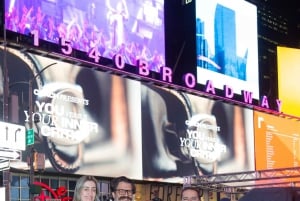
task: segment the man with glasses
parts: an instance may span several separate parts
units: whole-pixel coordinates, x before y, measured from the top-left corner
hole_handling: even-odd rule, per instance
[[[115,178],[111,181],[110,189],[111,187],[112,196],[114,200],[115,201],[132,201],[134,200],[134,196],[136,192],[136,187],[134,183],[128,178],[124,176],[119,177]]]
[[[200,201],[201,199],[202,194],[198,188],[192,187],[185,187],[182,189],[181,196],[181,201]]]

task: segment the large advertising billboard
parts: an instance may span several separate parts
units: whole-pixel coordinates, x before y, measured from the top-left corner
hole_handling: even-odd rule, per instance
[[[107,176],[113,177],[119,175],[125,175],[138,179],[142,179],[141,154],[140,116],[137,116],[139,108],[136,101],[134,106],[131,99],[138,97],[138,85],[134,81],[87,68],[77,66],[69,63],[31,54],[23,53],[12,49],[6,53],[9,76],[9,90],[11,95],[17,96],[17,100],[11,103],[10,121],[23,125],[28,129],[33,128],[35,135],[35,142],[33,146],[36,152],[45,154],[45,170],[67,173],[72,173]],[[28,169],[27,157],[32,152],[28,146],[22,158],[22,163],[12,163],[12,167]],[[32,93],[33,101],[29,103],[29,81],[33,81]],[[137,85],[132,92],[130,85]],[[2,49],[1,59],[3,62],[3,49]],[[48,68],[44,67],[54,64]]]
[[[164,23],[164,0],[144,0],[140,1],[130,0],[104,0],[100,1],[90,0],[85,1],[79,0],[43,0],[39,1],[33,0],[5,0],[5,28],[9,31],[6,38],[10,39],[11,33],[17,33],[24,37],[31,38],[33,34],[35,41],[31,44],[41,48],[42,41],[60,45],[69,45],[73,49],[79,50],[94,55],[112,59],[115,54],[120,53],[124,55],[127,64],[136,65],[137,60],[142,59],[147,61],[152,71],[159,72],[159,68],[165,64]],[[53,51],[53,49],[46,48],[45,51]],[[63,54],[70,54],[64,50]]]
[[[244,106],[252,106],[279,111],[275,100],[270,100],[267,94],[259,94],[259,86],[257,48],[256,7],[244,1],[203,1],[205,0],[187,2],[177,1],[149,0],[109,0],[97,1],[89,0],[84,2],[77,0],[31,0],[27,1],[23,0],[16,1],[10,0],[5,0],[4,30],[0,34],[5,39],[8,46],[28,51],[61,59],[67,59],[82,64],[86,67],[115,72],[130,77],[170,86],[175,89],[179,88],[188,91],[193,91],[200,95],[208,97],[214,96],[229,102],[237,102]]]
[[[197,175],[206,175],[237,172],[254,170],[254,163],[253,114],[252,110],[201,97],[170,89],[153,86],[142,86],[142,109],[143,171],[144,178],[155,179],[161,178],[172,181],[184,176]]]
[[[257,100],[260,98],[259,89],[258,60],[257,22],[257,9],[255,5],[243,0],[196,0],[196,46],[197,74],[197,79],[198,83],[205,84],[209,77],[213,82],[215,87],[222,90],[224,85],[231,85],[235,94],[243,95],[242,91],[247,90],[252,92],[252,97]]]
[[[238,106],[189,94],[181,91],[177,91],[103,72],[61,61],[11,49],[6,52],[10,86],[9,90],[11,95],[18,96],[17,101],[11,102],[10,121],[25,125],[28,130],[31,126],[35,133],[35,142],[33,146],[38,153],[45,153],[45,171],[114,177],[122,174],[135,179],[155,180],[175,182],[183,182],[182,177],[184,176],[254,170],[253,123],[253,114],[252,110]],[[27,158],[31,151],[28,147],[24,153],[21,162],[12,162],[11,166],[17,168],[28,169]],[[33,81],[32,95],[34,100],[29,103],[28,88],[29,80]],[[3,61],[3,48],[0,55]],[[29,109],[31,105],[33,109],[31,114]]]
[[[300,132],[299,134],[300,127],[300,123],[294,119],[286,118],[283,116],[277,116],[261,112],[254,112],[254,120],[255,142],[256,151],[255,154],[256,166],[256,170],[277,169],[281,168],[285,168],[298,167],[300,160]]]
[[[289,173],[282,175],[282,169],[287,168],[298,168],[300,161],[300,122],[292,118],[288,118],[283,115],[281,116],[273,115],[261,112],[256,111],[254,112],[255,154],[255,167],[256,171],[265,170],[278,170],[278,174],[273,173],[273,177],[278,177],[281,179],[271,179],[260,181],[256,181],[256,183],[285,183],[289,184],[293,181],[299,181],[299,178],[287,178],[290,176],[297,175],[297,169],[294,174],[292,170],[288,170]],[[283,175],[286,178],[282,178]]]
[[[300,107],[299,103],[300,99],[300,90],[297,86],[299,80],[300,66],[299,67],[300,59],[300,49],[285,47],[277,46],[277,59],[278,69],[277,68],[278,75],[278,97],[283,101],[282,108],[283,113],[297,117],[300,117]]]

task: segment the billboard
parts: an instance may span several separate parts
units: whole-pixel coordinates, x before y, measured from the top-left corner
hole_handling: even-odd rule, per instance
[[[277,62],[278,68],[277,66],[278,78],[278,97],[283,101],[282,108],[283,113],[297,117],[300,117],[300,108],[299,104],[300,98],[300,89],[296,88],[299,79],[298,75],[300,71],[300,65],[299,67],[300,59],[299,60],[300,53],[300,49],[285,47],[277,46]]]
[[[276,170],[278,171],[273,173],[272,177],[276,177],[276,179],[258,180],[257,179],[256,184],[276,184],[280,183],[284,184],[289,185],[293,182],[299,181],[299,178],[292,178],[298,175],[298,170],[292,170],[292,168],[298,168],[300,160],[299,153],[300,155],[300,122],[292,118],[285,117],[284,115],[280,116],[274,115],[256,111],[254,113],[254,122],[255,154],[255,171],[266,170]],[[290,170],[286,170],[286,173],[282,172],[284,168],[291,168]]]
[[[257,9],[255,5],[245,1],[239,0],[197,0],[195,4],[196,10],[196,53],[197,81],[201,84],[206,84],[207,78],[211,79],[215,87],[222,90],[224,85],[228,85],[232,87],[235,94],[243,95],[242,91],[248,91],[252,92],[252,97],[257,100],[260,99],[259,88],[258,59],[257,23]]]
[[[281,168],[285,168],[298,167],[299,165],[300,159],[299,155],[300,151],[300,136],[299,131],[300,127],[300,123],[294,119],[286,118],[283,116],[277,116],[265,113],[254,111],[254,122],[255,144],[255,158],[256,170],[277,169]]]
[[[40,0],[21,1],[5,0],[5,30],[0,33],[10,47],[16,47],[20,50],[77,63],[79,65],[99,70],[111,71],[135,79],[142,79],[147,81],[169,86],[176,89],[181,89],[208,97],[214,97],[231,102],[237,102],[247,106],[254,106],[279,111],[275,100],[271,100],[265,95],[259,96],[258,79],[258,73],[256,19],[256,7],[243,1],[232,2],[222,1],[211,1],[207,2],[208,7],[204,12],[200,9],[207,8],[204,1],[189,1],[184,4],[180,1],[146,0],[139,1],[133,0],[109,0],[97,1],[91,0],[84,2],[77,0]],[[224,28],[216,26],[213,30],[209,27],[202,30],[201,26],[207,26],[215,21],[217,25],[222,23],[230,28],[230,33],[224,32]],[[223,20],[222,15],[216,13],[225,11],[233,11],[225,18],[230,20]],[[223,70],[207,69],[206,64],[210,67],[224,65]],[[205,63],[204,67],[199,66],[201,62]],[[215,42],[214,35],[219,42]],[[240,12],[244,9],[248,12]],[[206,15],[206,10],[210,12]]]
[[[56,172],[94,175],[114,177],[120,175],[125,175],[137,179],[142,179],[141,148],[140,119],[136,112],[138,102],[133,102],[132,99],[139,97],[138,88],[136,81],[115,76],[102,72],[41,56],[25,53],[9,48],[6,54],[9,78],[9,88],[10,94],[18,97],[17,101],[11,102],[10,121],[25,125],[26,129],[33,128],[35,135],[35,142],[33,146],[36,152],[45,154],[45,171]],[[29,169],[26,158],[32,151],[28,146],[22,157],[22,162],[11,162],[11,167],[23,169]],[[33,100],[30,104],[29,91],[29,81],[33,81],[32,95]],[[130,85],[137,85],[132,92]],[[1,49],[1,62],[3,59],[3,49]],[[33,107],[32,113],[28,108]],[[48,68],[43,67],[53,64]]]
[[[130,0],[106,0],[100,1],[90,0],[86,1],[76,0],[43,0],[39,1],[33,0],[5,0],[5,28],[9,31],[7,35],[7,39],[12,39],[11,34],[16,32],[19,37],[19,42],[25,44],[32,37],[34,41],[30,45],[36,46],[48,51],[55,51],[65,54],[70,55],[71,49],[78,50],[87,53],[93,57],[103,57],[112,59],[115,54],[120,53],[124,55],[126,64],[136,65],[137,60],[142,59],[148,62],[150,69],[159,73],[159,68],[165,64],[164,23],[164,0],[144,0],[140,1]],[[59,46],[67,46],[67,50],[61,51]],[[42,45],[49,42],[45,44],[57,44],[50,49],[50,45]],[[18,42],[15,38],[13,42]]]
[[[197,173],[206,174],[254,170],[252,110],[182,92],[160,87],[142,82],[79,66],[69,63],[9,48],[6,54],[10,85],[10,93],[18,97],[13,103],[12,111],[10,111],[10,121],[24,125],[28,130],[31,122],[35,133],[35,140],[34,149],[40,153],[45,153],[45,171],[113,177],[123,175],[136,179],[182,182],[182,177],[193,175]],[[26,159],[31,150],[27,149],[23,153],[22,162],[11,163],[11,167],[24,169],[28,168]],[[29,103],[28,86],[30,80],[33,81],[33,102]],[[29,110],[30,106],[34,107],[32,113]],[[3,59],[3,49],[1,49],[1,59]]]
[[[247,171],[254,171],[254,165],[253,113],[252,110],[213,100],[170,89],[153,86],[142,86],[142,126],[143,176],[147,179],[164,179],[171,182],[184,176],[197,175],[206,175]]]

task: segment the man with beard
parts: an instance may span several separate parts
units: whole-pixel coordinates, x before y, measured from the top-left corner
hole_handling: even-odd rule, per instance
[[[136,188],[134,183],[128,178],[124,176],[119,176],[121,177],[114,178],[111,182],[111,186],[110,184],[112,194],[114,201],[132,201],[134,200],[134,196],[136,192]]]

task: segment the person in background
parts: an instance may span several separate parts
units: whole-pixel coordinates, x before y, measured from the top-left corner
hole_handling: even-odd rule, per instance
[[[154,190],[152,193],[154,197],[150,200],[155,201],[162,201],[161,197],[160,199],[159,196],[159,191],[158,190]]]
[[[98,197],[99,193],[99,191],[97,187],[97,181],[95,177],[91,176],[82,176],[77,180],[75,188],[74,193],[73,201],[99,201]]]
[[[132,201],[134,200],[134,196],[136,192],[136,187],[133,181],[128,178],[124,176],[119,176],[121,177],[114,178],[111,182],[111,186],[110,184],[113,199],[115,200],[113,201]]]
[[[125,23],[128,19],[129,17],[129,13],[126,0],[119,0],[112,2],[112,0],[106,0],[106,6],[108,10],[107,13],[107,18],[109,23],[111,44],[114,48],[115,45],[118,49],[123,43],[125,46],[126,40],[126,34]]]
[[[200,201],[201,199],[202,194],[198,188],[192,187],[185,187],[182,189],[181,196],[181,201]]]

